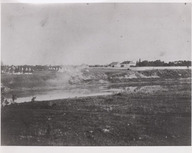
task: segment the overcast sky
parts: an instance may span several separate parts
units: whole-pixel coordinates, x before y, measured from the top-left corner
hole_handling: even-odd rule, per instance
[[[184,60],[190,60],[191,56],[191,9],[190,4],[168,4],[130,4],[123,3],[109,4],[88,4],[83,4],[2,4],[1,24],[2,32],[1,31],[2,46],[1,50],[2,60],[4,64],[55,64],[106,64],[115,61],[121,62],[125,60],[131,60],[135,61],[139,59],[144,60],[156,60],[158,59],[167,61]]]

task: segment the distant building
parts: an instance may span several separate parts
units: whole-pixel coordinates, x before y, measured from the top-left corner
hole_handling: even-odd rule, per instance
[[[61,66],[49,66],[48,69],[50,71],[59,71],[61,68]]]
[[[108,65],[110,67],[121,67],[121,64],[118,62],[113,62]]]
[[[2,73],[13,74],[31,74],[36,71],[59,71],[61,68],[61,66],[49,66],[43,65],[45,66],[39,65],[34,66],[30,65],[21,65],[17,66],[11,65],[12,66],[6,65],[1,65],[1,73],[4,74]]]
[[[120,64],[122,68],[123,67],[127,68],[131,67],[136,66],[136,63],[132,61],[125,61]]]

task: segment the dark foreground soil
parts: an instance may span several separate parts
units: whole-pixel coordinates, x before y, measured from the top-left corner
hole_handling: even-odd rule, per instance
[[[108,96],[104,96],[59,100],[17,104],[13,104],[2,108],[1,115],[1,141],[2,145],[20,145],[41,146],[45,145],[64,146],[133,146],[137,145],[144,146],[184,146],[191,145],[191,92],[190,83],[188,82],[171,84],[169,79],[169,81],[160,86],[167,90],[158,90],[147,92],[124,92]]]

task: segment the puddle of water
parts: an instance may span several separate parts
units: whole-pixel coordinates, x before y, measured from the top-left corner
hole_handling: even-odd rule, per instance
[[[44,91],[46,90],[34,91],[17,91],[17,93],[15,94],[17,97],[17,99],[15,101],[16,103],[29,102],[31,101],[33,97],[36,97],[35,101],[43,101],[50,100],[63,99],[81,97],[98,96],[105,95],[109,95],[121,92],[125,92],[130,93],[141,91],[154,91],[154,89],[160,90],[160,88],[155,86],[145,86],[138,88],[138,86],[128,86],[128,85],[124,87],[113,87],[109,86],[91,87],[83,88],[77,87],[79,88],[63,89],[52,90]],[[11,95],[7,95],[10,96],[5,98],[9,101],[11,101]]]
[[[105,92],[103,93],[92,93],[88,94],[72,93],[74,94],[68,93],[70,94],[65,93],[59,94],[61,93],[46,95],[37,95],[35,101],[44,101],[61,99],[74,98],[85,97],[94,96],[109,95],[113,93],[109,92]],[[17,98],[18,99],[14,101],[17,103],[28,102],[30,102],[33,97],[31,96],[29,97],[23,97]]]
[[[33,97],[36,97],[35,100],[36,101],[54,100],[59,99],[63,99],[80,97],[97,96],[104,95],[108,95],[122,91],[119,89],[107,89],[107,88],[103,86],[104,87],[95,88],[89,87],[88,89],[84,88],[65,89],[61,89],[45,91],[33,91],[31,90],[27,91],[18,91],[14,94],[18,97],[17,98],[15,101],[16,103],[29,102],[31,101]],[[5,98],[9,101],[11,101],[11,94],[10,94]]]

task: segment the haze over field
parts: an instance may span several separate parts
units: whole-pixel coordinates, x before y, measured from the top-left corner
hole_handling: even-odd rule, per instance
[[[2,47],[1,51],[2,57],[2,61],[6,64],[24,65],[25,64],[74,64],[106,64],[114,61],[135,60],[142,59],[153,60],[158,59],[166,61],[185,60],[190,60],[191,56],[191,8],[190,4],[186,4],[182,3],[178,4],[120,4],[88,4],[41,4],[37,5],[31,4],[2,4]]]
[[[42,4],[18,4],[2,4],[1,11],[2,42],[1,51],[1,146],[191,146],[191,35],[191,3],[112,3]]]

